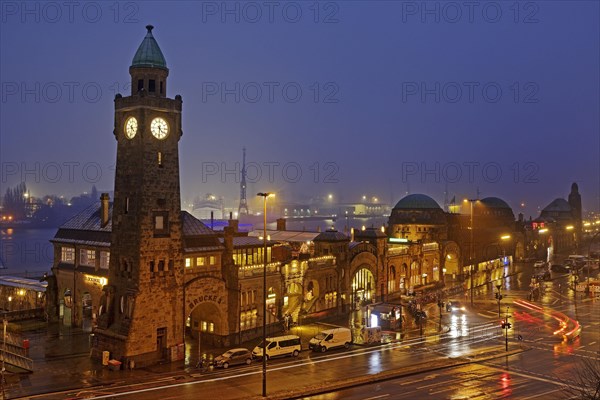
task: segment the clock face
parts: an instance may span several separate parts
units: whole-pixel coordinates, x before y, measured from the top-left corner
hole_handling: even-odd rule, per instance
[[[159,118],[154,118],[151,123],[151,134],[158,139],[165,139],[168,134],[168,125],[166,121],[162,118],[158,117]]]
[[[138,123],[136,118],[134,117],[130,117],[126,120],[125,129],[125,134],[127,138],[132,139],[136,135],[138,127]]]

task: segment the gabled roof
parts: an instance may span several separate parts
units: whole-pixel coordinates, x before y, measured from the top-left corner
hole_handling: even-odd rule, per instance
[[[214,232],[207,226],[203,222],[196,218],[186,211],[181,211],[181,216],[183,228],[183,235],[186,236],[214,235]]]
[[[564,199],[560,198],[557,198],[554,200],[547,206],[541,211],[544,212],[562,212],[569,213],[573,210],[572,209],[569,203]]]
[[[101,202],[97,201],[79,213],[74,216],[59,227],[59,229],[80,230],[91,231],[112,232],[112,215],[113,203],[109,202],[109,209],[108,222],[103,228],[101,225]]]
[[[350,238],[342,233],[334,229],[330,229],[321,233],[316,237],[315,237],[313,241],[316,242],[335,242],[348,241],[349,243]]]
[[[97,201],[76,215],[60,226],[52,241],[93,246],[110,246],[110,237],[112,230],[112,220],[113,202],[109,203],[109,215],[108,223],[103,228],[101,225],[101,202]],[[183,237],[187,238],[203,236],[216,236],[214,232],[201,221],[196,218],[186,211],[181,211],[182,228]]]

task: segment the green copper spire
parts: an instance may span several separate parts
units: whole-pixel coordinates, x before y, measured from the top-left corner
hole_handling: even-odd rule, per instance
[[[151,25],[147,25],[146,28],[148,32],[138,49],[132,61],[132,67],[146,67],[167,69],[166,61],[155,39],[152,34],[152,29],[155,28]]]

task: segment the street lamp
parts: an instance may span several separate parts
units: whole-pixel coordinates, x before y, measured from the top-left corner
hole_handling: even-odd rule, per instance
[[[266,225],[267,227],[267,198],[274,195],[273,193],[265,192],[261,192],[256,195],[263,197],[263,332],[262,337],[263,344],[262,355],[262,396],[267,397],[267,382],[266,378],[267,370],[266,361],[267,357],[266,352],[266,328],[267,308],[266,304],[267,300],[267,242]]]
[[[474,231],[473,206],[474,202],[479,202],[479,199],[465,199],[464,202],[470,202],[470,257],[469,255],[470,263],[470,280],[471,304],[473,307],[474,284],[473,286],[474,260],[474,256],[473,229]]]
[[[2,353],[1,376],[1,383],[0,383],[2,391],[2,397],[4,400],[5,396],[4,388],[5,380],[5,359],[7,354],[6,352],[7,330],[8,321],[6,317],[6,313],[3,316],[3,346]]]

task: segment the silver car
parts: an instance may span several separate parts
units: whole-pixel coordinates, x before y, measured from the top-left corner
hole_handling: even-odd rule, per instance
[[[217,367],[227,368],[230,366],[241,364],[251,364],[252,360],[252,355],[251,351],[245,348],[235,348],[229,350],[222,354],[218,356],[214,359],[214,366]]]

